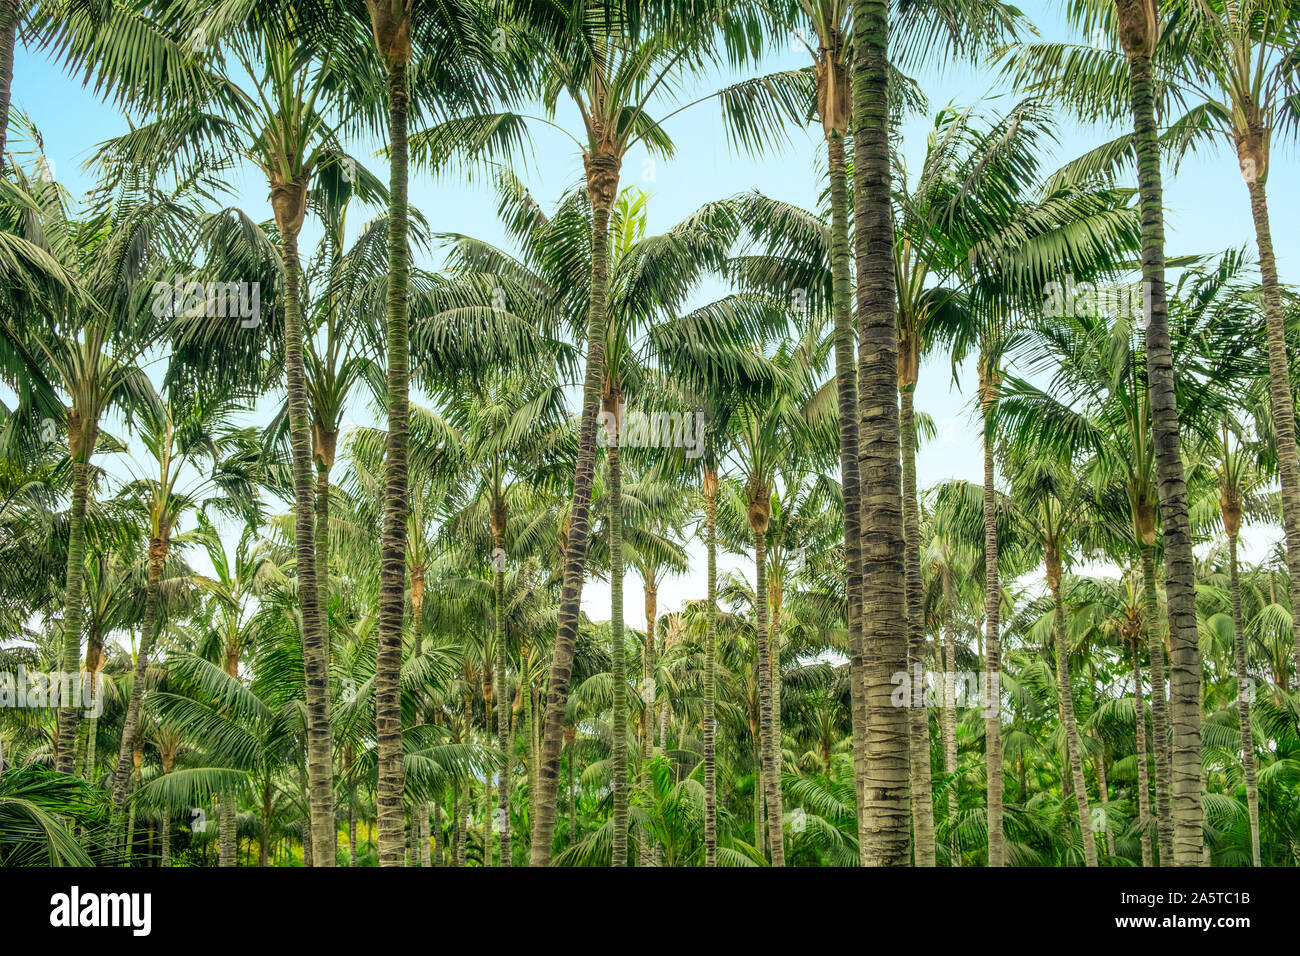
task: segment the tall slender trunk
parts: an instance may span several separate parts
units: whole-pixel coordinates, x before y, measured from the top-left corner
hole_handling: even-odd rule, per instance
[[[980,375],[984,429],[983,444],[984,464],[983,504],[985,544],[985,621],[984,625],[985,689],[981,704],[984,709],[987,787],[988,866],[1003,867],[1005,860],[1005,842],[1003,828],[1004,783],[1000,712],[1000,589],[995,488],[994,438],[991,432],[998,384],[992,369],[985,370],[986,359],[982,355]]]
[[[112,798],[116,811],[120,812],[126,801],[133,770],[136,765],[135,758],[141,704],[149,658],[151,653],[156,629],[161,578],[168,551],[168,541],[164,538],[152,537],[148,553],[148,578],[145,607],[140,642],[133,670],[133,679],[124,720],[112,791]]]
[[[649,767],[654,747],[656,689],[655,678],[657,667],[655,640],[655,619],[657,615],[657,592],[651,576],[647,576],[644,586],[644,608],[646,616],[646,630],[643,650],[642,717],[641,790],[648,793],[650,786]],[[653,854],[653,838],[648,828],[643,828],[638,845],[638,866],[652,866]]]
[[[83,587],[85,563],[85,521],[90,491],[89,458],[94,446],[86,447],[74,430],[80,427],[75,414],[69,420],[70,449],[72,454],[73,489],[65,583],[65,602],[61,669],[67,676],[79,671],[81,634],[83,617]],[[56,771],[71,775],[75,764],[75,741],[79,712],[70,698],[57,712]]]
[[[6,153],[7,133],[9,118],[17,32],[21,17],[20,0],[0,0],[0,175],[4,170]]]
[[[333,866],[334,842],[332,748],[329,707],[328,648],[320,599],[315,536],[315,501],[310,426],[310,406],[305,372],[303,320],[300,297],[301,268],[297,242],[306,204],[306,182],[272,183],[272,203],[279,232],[285,286],[284,303],[285,361],[293,480],[296,569],[302,622],[302,640],[306,691],[307,783],[314,858],[323,866]]]
[[[612,867],[627,866],[628,816],[627,684],[623,613],[623,535],[622,530],[621,469],[618,428],[620,398],[617,387],[611,386],[605,405],[606,422],[613,422],[607,433],[610,573],[611,602],[612,724]]]
[[[587,337],[586,375],[568,533],[564,556],[564,568],[556,636],[548,685],[542,751],[538,771],[538,788],[534,802],[534,836],[531,849],[531,864],[546,867],[551,862],[560,756],[584,576],[595,456],[596,431],[605,365],[604,345],[607,317],[610,212],[617,193],[620,159],[614,152],[598,151],[584,155],[588,193],[592,210],[591,272]]]
[[[1252,213],[1256,234],[1266,322],[1271,405],[1276,438],[1286,549],[1285,559],[1289,575],[1289,590],[1292,607],[1300,609],[1300,459],[1297,452],[1294,406],[1282,303],[1268,212],[1264,178],[1255,177],[1248,180]],[[1300,623],[1292,628],[1294,669],[1298,689],[1300,689]]]
[[[1136,718],[1135,723],[1135,743],[1136,747],[1139,820],[1143,867],[1151,867],[1153,863],[1150,829],[1150,810],[1148,758],[1146,742],[1146,710],[1142,685],[1139,650],[1136,641],[1133,648],[1134,701]]]
[[[855,253],[857,269],[856,312],[859,340],[859,473],[862,486],[862,617],[867,724],[866,731],[864,805],[860,830],[863,862],[873,865],[907,865],[910,861],[910,757],[907,713],[892,704],[893,675],[907,670],[907,647],[897,373],[898,344],[894,277],[888,96],[888,4],[883,0],[854,0],[853,132],[855,145]]]
[[[915,862],[918,867],[936,865],[935,830],[931,775],[929,713],[924,693],[925,635],[921,567],[921,554],[916,472],[916,434],[914,414],[914,382],[905,382],[900,389],[900,424],[904,538],[906,547],[905,576],[907,614],[908,679],[914,682],[917,690],[907,711],[909,720],[910,774]]]
[[[1143,616],[1150,663],[1151,681],[1153,741],[1152,748],[1155,766],[1155,782],[1156,810],[1161,866],[1173,865],[1173,822],[1170,810],[1170,755],[1168,749],[1168,722],[1165,695],[1164,664],[1164,643],[1161,634],[1155,576],[1154,545],[1143,544],[1140,550],[1143,573]]]
[[[865,753],[866,711],[862,622],[861,489],[858,458],[859,448],[857,369],[855,362],[855,327],[851,298],[848,189],[844,137],[837,135],[827,136],[831,206],[831,237],[832,307],[834,318],[835,366],[839,431],[841,483],[844,502],[845,551],[852,746],[857,818],[861,829],[865,788]],[[860,855],[866,845],[860,844]]]
[[[219,849],[219,867],[233,867],[237,865],[237,821],[235,800],[233,795],[223,793],[219,798],[219,816],[218,827]]]
[[[409,282],[408,217],[408,80],[406,59],[389,59],[387,67],[389,118],[390,171],[388,231],[389,278],[386,303],[387,361],[387,432],[384,519],[381,544],[379,614],[375,684],[376,744],[378,763],[377,809],[379,866],[402,865],[404,773],[400,681],[402,657],[408,503],[409,402],[409,340],[408,289]]]
[[[705,867],[717,867],[717,813],[715,703],[716,691],[716,637],[717,615],[716,595],[717,571],[716,515],[717,509],[717,472],[709,465],[704,478],[705,533],[707,560],[705,661],[703,680],[703,726]]]
[[[510,820],[511,726],[510,700],[506,688],[507,637],[505,622],[505,569],[503,559],[505,552],[505,500],[493,501],[492,529],[495,555],[502,559],[494,559],[494,592],[495,612],[494,616],[496,663],[496,682],[500,690],[497,696],[497,743],[502,765],[498,789],[499,849],[502,866],[512,866],[512,840]]]
[[[1240,593],[1237,548],[1238,543],[1237,534],[1230,531],[1228,536],[1229,552],[1229,582],[1234,630],[1234,650],[1237,684],[1237,702],[1250,829],[1252,862],[1255,867],[1262,866],[1259,826],[1259,800],[1257,776],[1257,762],[1250,718],[1250,710],[1253,688],[1247,671],[1244,629],[1242,623],[1241,597]],[[1225,513],[1225,523],[1229,516]]]
[[[961,855],[959,829],[956,824],[959,808],[956,778],[958,758],[956,736],[955,646],[950,625],[943,628],[944,652],[944,689],[943,726],[944,762],[945,775],[949,778],[948,816],[951,838],[950,854],[952,866],[961,866]]]
[[[772,867],[785,866],[784,856],[782,799],[776,751],[779,746],[772,678],[766,562],[767,490],[761,488],[763,521],[756,525],[751,518],[755,548],[756,583],[755,602],[759,712],[760,780],[766,814],[766,830],[770,848]],[[755,506],[751,504],[749,513],[754,514]]]
[[[1185,478],[1180,449],[1178,413],[1166,299],[1161,154],[1155,116],[1151,55],[1158,32],[1158,11],[1154,0],[1116,0],[1125,50],[1128,55],[1142,226],[1142,273],[1147,306],[1146,357],[1162,527],[1170,640],[1170,719],[1172,735],[1170,804],[1174,831],[1172,864],[1182,866],[1201,866],[1203,845],[1201,794],[1201,671],[1195,604],[1195,578]],[[1138,44],[1124,28],[1132,26],[1140,5],[1143,24],[1151,27]]]
[[[83,778],[90,782],[95,780],[95,766],[97,758],[97,745],[98,719],[95,715],[97,697],[103,692],[98,679],[103,663],[103,638],[101,621],[97,618],[91,622],[87,642],[86,665],[86,684],[88,688],[88,709],[91,713],[87,723],[87,735],[82,773]]]
[[[1054,609],[1053,630],[1061,713],[1066,732],[1067,758],[1077,809],[1086,865],[1095,868],[1098,864],[1095,836],[1092,826],[1090,809],[1083,769],[1083,756],[1076,718],[1069,674],[1068,651],[1065,634],[1066,622],[1061,589],[1062,566],[1060,555],[1050,542],[1045,548],[1045,554],[1048,583],[1052,593]]]

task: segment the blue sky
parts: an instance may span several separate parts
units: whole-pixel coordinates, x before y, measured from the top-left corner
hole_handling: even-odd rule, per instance
[[[756,158],[739,155],[728,149],[715,103],[698,105],[674,118],[668,129],[678,148],[675,157],[646,166],[644,153],[633,152],[624,163],[623,185],[636,184],[651,194],[649,229],[660,232],[703,204],[751,188],[811,209],[816,205],[826,161],[819,127],[792,132],[790,146],[779,154]],[[96,143],[125,131],[125,119],[42,56],[20,50],[16,57],[12,101],[42,132],[55,177],[77,196],[91,186],[91,179],[82,166]],[[1230,150],[1221,148],[1188,159],[1175,177],[1166,172],[1167,254],[1209,253],[1244,244],[1254,254],[1254,237],[1245,188]],[[981,481],[982,465],[977,432],[971,421],[966,395],[953,386],[946,357],[937,357],[923,368],[916,406],[934,418],[942,436],[920,450],[917,473],[922,487],[952,477]],[[417,174],[411,182],[411,203],[423,212],[434,230],[466,233],[498,243],[506,242],[494,216],[495,201],[485,183]],[[1269,186],[1277,259],[1283,281],[1294,278],[1300,266],[1300,187],[1295,176],[1295,149],[1275,143]],[[934,68],[916,75],[933,111],[949,103],[965,107],[983,100],[989,110],[1007,109],[1016,98],[997,87],[987,63]],[[531,163],[519,173],[540,202],[550,203],[579,180],[583,166],[573,141],[556,131],[538,126]],[[1063,120],[1057,157],[1062,162],[1115,134],[1112,130],[1085,128]],[[266,188],[253,174],[236,179],[237,194],[229,200],[259,220],[271,216]],[[1021,7],[1045,39],[1071,39],[1055,5],[1026,1]],[[911,168],[919,166],[931,120],[925,115],[910,118],[904,126],[903,152]],[[698,578],[669,581],[660,590],[661,608],[671,609],[698,591]],[[1247,556],[1261,556],[1278,536],[1274,528],[1247,528],[1243,534]],[[588,582],[583,606],[595,618],[608,617],[608,585]],[[354,152],[386,181],[387,175],[376,142],[354,147]],[[771,58],[770,69],[805,65],[806,53],[790,48]],[[628,600],[628,624],[642,626],[641,601]],[[357,407],[355,421],[366,423],[374,419],[368,408]],[[713,287],[701,290],[701,301],[722,291]],[[746,567],[749,560],[724,561],[725,567]],[[302,248],[316,238],[309,226]],[[629,573],[628,587],[639,589],[640,583]]]

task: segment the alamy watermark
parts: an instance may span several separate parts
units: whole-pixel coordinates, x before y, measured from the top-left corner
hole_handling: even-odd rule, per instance
[[[229,282],[202,282],[185,279],[178,275],[170,282],[156,282],[153,287],[152,311],[155,318],[174,316],[240,319],[240,328],[257,328],[261,323],[260,304],[260,282],[233,281]]]
[[[1066,274],[1063,282],[1048,282],[1044,288],[1043,315],[1047,317],[1077,317],[1106,316],[1132,319],[1137,325],[1145,325],[1145,317],[1150,309],[1151,288],[1148,282],[1102,286],[1086,281],[1077,282],[1072,274]]]
[[[705,418],[703,409],[690,413],[659,411],[646,412],[638,411],[626,412],[621,419],[612,412],[602,412],[600,418],[601,425],[597,438],[603,444],[610,444],[615,438],[619,447],[639,447],[683,448],[688,459],[700,458],[704,450]]]
[[[0,672],[0,708],[35,709],[82,709],[86,717],[99,717],[103,709],[103,675],[97,672],[92,678],[90,672],[33,672],[20,665],[16,672]]]
[[[911,671],[899,671],[891,675],[891,683],[895,685],[891,695],[891,705],[895,707],[930,707],[943,706],[945,702],[944,672],[923,671],[920,664],[914,664]],[[981,671],[954,671],[949,674],[953,682],[954,707],[979,707],[985,717],[996,716],[1000,707],[1000,674]]]

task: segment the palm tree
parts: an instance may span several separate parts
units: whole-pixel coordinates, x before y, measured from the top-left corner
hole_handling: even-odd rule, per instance
[[[159,400],[137,412],[139,434],[155,472],[134,481],[124,491],[144,513],[148,541],[146,601],[132,684],[125,714],[112,791],[114,805],[120,812],[126,800],[148,666],[157,631],[163,573],[172,545],[172,538],[185,512],[191,508],[218,505],[233,510],[241,506],[249,517],[253,512],[251,466],[254,457],[251,434],[230,428],[227,421],[236,406],[228,397],[203,397],[180,403],[173,399]],[[198,470],[209,462],[212,470],[206,474]],[[211,494],[214,499],[205,501],[203,496]]]
[[[1228,570],[1237,694],[1236,698],[1249,819],[1252,864],[1257,867],[1261,864],[1257,759],[1250,717],[1254,688],[1246,664],[1246,638],[1242,612],[1242,599],[1238,565],[1238,539],[1244,513],[1249,499],[1261,490],[1267,473],[1259,467],[1262,449],[1254,442],[1237,421],[1224,417],[1220,432],[1209,445],[1218,488],[1220,514],[1228,546]]]
[[[38,374],[36,381],[48,383],[68,397],[56,407],[61,421],[66,423],[72,475],[72,493],[60,667],[65,673],[76,673],[80,663],[87,510],[91,492],[91,459],[99,441],[102,418],[112,408],[122,409],[127,416],[147,409],[155,400],[152,387],[137,363],[154,337],[148,309],[139,308],[152,286],[150,255],[165,259],[178,243],[178,230],[188,219],[188,209],[170,198],[127,190],[108,198],[90,222],[80,223],[70,217],[61,188],[54,181],[28,183],[20,170],[14,171],[27,189],[24,213],[18,220],[18,243],[34,242],[44,249],[32,263],[63,279],[67,290],[23,328],[19,342]],[[77,710],[68,706],[60,709],[56,768],[70,774],[74,765]],[[30,414],[35,402],[30,398],[23,403]],[[33,381],[25,369],[21,374],[23,383]]]

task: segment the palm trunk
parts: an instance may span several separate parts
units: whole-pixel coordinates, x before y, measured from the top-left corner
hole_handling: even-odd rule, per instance
[[[1004,789],[1000,710],[1000,589],[996,516],[994,451],[991,419],[996,400],[991,393],[997,386],[983,367],[982,358],[981,385],[984,425],[984,479],[983,494],[985,549],[985,689],[984,700],[987,790],[988,862],[989,867],[1003,867],[1005,860],[1005,845],[1003,827],[1003,795]]]
[[[495,612],[496,682],[499,687],[497,717],[497,742],[502,764],[498,786],[499,849],[502,866],[512,866],[512,841],[510,823],[510,760],[511,754],[510,703],[506,688],[505,572],[503,563],[497,560],[494,570]],[[504,556],[504,526],[505,506],[502,500],[494,504],[494,515],[500,515],[499,527],[494,516],[494,554]]]
[[[390,155],[390,187],[388,229],[388,255],[390,276],[387,288],[386,319],[388,359],[387,390],[388,433],[386,447],[385,500],[381,552],[381,578],[375,685],[376,743],[378,762],[377,807],[379,866],[402,865],[404,776],[400,677],[402,658],[408,503],[409,404],[409,326],[408,303],[409,270],[407,189],[408,185],[408,151],[407,132],[409,99],[406,61],[388,64]]]
[[[328,650],[318,584],[315,533],[315,497],[313,485],[309,406],[304,360],[303,325],[299,290],[301,270],[297,242],[305,193],[302,183],[272,184],[272,201],[280,234],[282,263],[285,280],[284,311],[285,356],[294,493],[296,569],[302,620],[302,636],[307,708],[307,782],[313,843],[322,866],[334,865],[332,747],[329,710]]]
[[[910,763],[907,712],[892,705],[893,675],[907,670],[907,646],[897,380],[898,343],[893,262],[893,234],[888,103],[888,4],[883,0],[854,0],[854,63],[852,99],[855,149],[856,307],[859,342],[859,474],[862,485],[862,619],[866,700],[865,783],[861,833],[863,862],[873,865],[907,865],[910,861]]]
[[[63,624],[62,669],[66,676],[79,671],[81,634],[83,615],[83,590],[85,551],[85,519],[89,497],[89,448],[83,450],[80,436],[74,436],[74,429],[79,426],[74,416],[69,423],[70,444],[72,453],[73,490],[65,584],[65,608]],[[56,768],[60,773],[71,774],[75,764],[75,740],[79,712],[70,698],[57,713]]]
[[[755,595],[757,659],[760,717],[759,725],[760,757],[761,763],[760,774],[764,804],[766,811],[766,833],[770,845],[771,863],[773,867],[784,867],[783,818],[777,750],[779,745],[772,678],[766,564],[766,522],[763,526],[754,528],[756,579]]]
[[[1229,553],[1229,580],[1234,630],[1234,648],[1237,683],[1237,702],[1250,827],[1252,862],[1255,867],[1262,866],[1259,826],[1259,802],[1256,755],[1250,719],[1250,708],[1252,688],[1247,671],[1244,630],[1242,624],[1241,600],[1238,574],[1237,535],[1232,533],[1228,535]]]
[[[20,0],[0,0],[0,174],[2,174],[5,166],[6,149],[15,53],[18,27],[21,19]]]
[[[235,800],[233,795],[227,794],[222,794],[219,799],[219,867],[233,867],[237,865],[237,821]]]
[[[1150,832],[1150,808],[1148,758],[1146,742],[1146,710],[1141,678],[1139,649],[1135,643],[1133,652],[1134,700],[1136,717],[1135,724],[1135,739],[1137,762],[1139,825],[1141,836],[1142,859],[1144,867],[1152,867],[1153,861]]]
[[[646,617],[646,629],[643,656],[641,787],[643,791],[649,791],[649,765],[653,756],[655,725],[655,677],[657,670],[655,638],[655,620],[657,613],[657,592],[652,580],[648,578],[644,585],[644,606]],[[651,866],[653,854],[652,849],[653,839],[648,829],[644,829],[638,845],[638,866]]]
[[[914,415],[914,384],[909,383],[900,389],[901,400],[900,424],[904,535],[906,547],[905,582],[906,590],[908,646],[908,679],[915,682],[916,693],[907,712],[909,719],[910,776],[915,865],[933,867],[936,863],[935,831],[931,776],[929,712],[924,700],[925,626],[920,561],[921,555],[916,473],[916,435]]]
[[[1276,437],[1286,548],[1286,564],[1289,575],[1289,590],[1292,607],[1300,609],[1300,460],[1297,455],[1294,408],[1282,302],[1268,213],[1265,185],[1262,179],[1252,178],[1248,181],[1253,219],[1256,233],[1266,322],[1271,404]],[[1300,625],[1293,625],[1293,655],[1297,687],[1300,688]]]
[[[1174,834],[1172,863],[1181,866],[1201,866],[1203,845],[1201,794],[1201,671],[1195,605],[1195,577],[1184,471],[1179,444],[1179,423],[1165,289],[1164,233],[1162,213],[1161,150],[1157,136],[1150,54],[1144,50],[1129,56],[1131,93],[1142,222],[1142,272],[1147,303],[1146,358],[1163,538],[1170,640],[1171,806]]]
[[[608,437],[609,523],[611,609],[612,715],[612,775],[613,804],[612,867],[627,866],[628,806],[627,699],[626,694],[627,683],[623,617],[623,561],[621,479],[618,426],[619,408],[619,392],[614,387],[606,404],[606,415],[612,414],[615,424]]]
[[[152,649],[156,627],[161,577],[168,550],[167,542],[155,536],[150,542],[146,602],[140,642],[133,671],[133,679],[124,721],[111,798],[118,813],[126,802],[130,780],[135,764],[136,740],[148,661]]]
[[[1150,664],[1153,732],[1152,750],[1154,755],[1156,808],[1161,866],[1173,865],[1173,825],[1170,809],[1170,757],[1168,749],[1168,724],[1165,695],[1164,664],[1164,643],[1160,633],[1158,600],[1155,578],[1154,546],[1145,544],[1141,548],[1141,558],[1144,578],[1143,613]]]
[[[717,472],[710,466],[704,477],[705,534],[707,557],[707,576],[705,656],[703,682],[703,726],[705,867],[717,867],[717,805],[715,707],[716,685],[716,640],[717,608],[716,604],[717,544],[716,540]]]
[[[538,770],[538,788],[534,803],[534,836],[531,849],[531,863],[535,866],[551,865],[560,756],[583,584],[595,459],[596,431],[605,364],[604,347],[607,317],[610,212],[617,193],[620,161],[612,152],[596,152],[585,155],[588,191],[592,212],[591,273],[587,338],[586,373],[568,534],[564,555],[564,569],[556,635],[547,690],[542,752]]]
[[[101,622],[97,619],[92,623],[88,637],[86,660],[87,664],[88,702],[88,709],[91,713],[87,723],[87,736],[82,774],[84,780],[95,782],[95,766],[97,758],[97,746],[98,718],[94,714],[97,708],[96,701],[102,690],[98,678],[103,662],[103,639]]]
[[[857,371],[854,360],[855,332],[851,300],[848,189],[844,140],[841,135],[827,136],[831,207],[831,238],[832,306],[835,324],[835,356],[841,479],[844,503],[846,580],[852,743],[857,817],[861,829],[865,790],[865,750],[866,712],[862,623],[861,552],[861,490],[859,466]]]
[[[944,627],[944,694],[943,721],[944,761],[945,774],[949,779],[948,814],[951,837],[950,855],[952,866],[961,866],[961,855],[959,835],[956,823],[959,810],[957,787],[955,777],[958,760],[956,734],[955,646],[950,627]]]
[[[1054,606],[1053,633],[1057,663],[1057,672],[1061,714],[1066,732],[1067,757],[1077,808],[1086,865],[1095,868],[1098,864],[1095,836],[1092,827],[1090,809],[1083,769],[1081,743],[1076,720],[1069,673],[1068,652],[1065,635],[1066,621],[1061,590],[1061,559],[1054,547],[1049,544],[1045,549],[1048,583],[1052,593]]]

